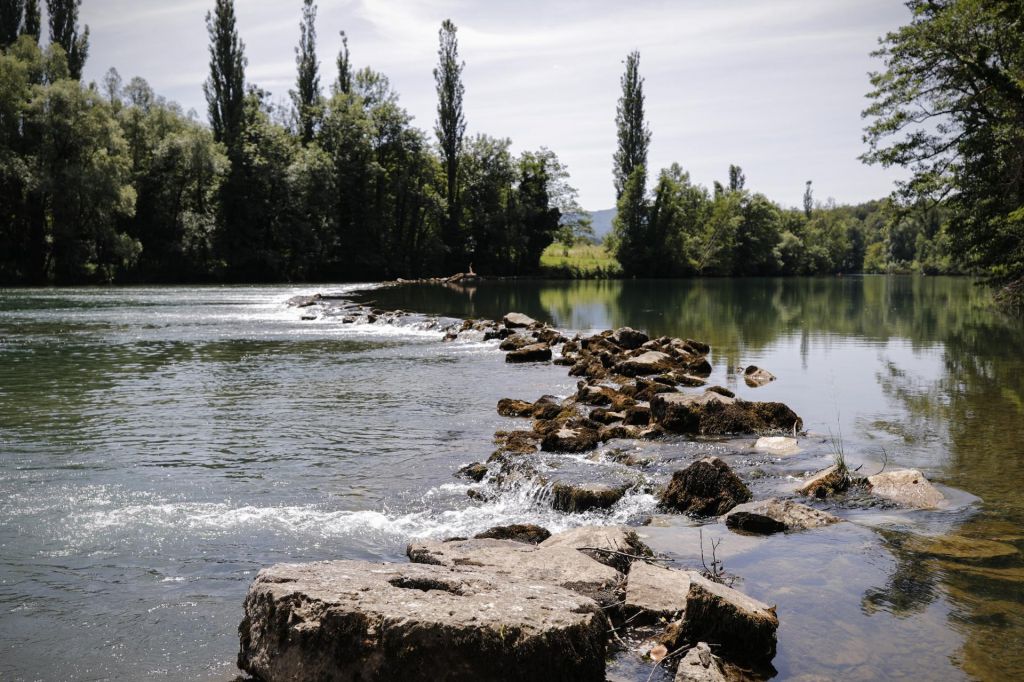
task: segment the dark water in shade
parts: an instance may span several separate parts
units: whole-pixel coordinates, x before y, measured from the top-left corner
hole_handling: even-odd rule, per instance
[[[654,511],[652,497],[632,494],[608,515],[569,516],[549,511],[526,490],[483,505],[466,498],[468,486],[451,475],[462,464],[488,457],[493,431],[513,424],[493,412],[497,399],[571,393],[575,384],[560,366],[507,366],[495,344],[469,338],[445,345],[427,317],[400,326],[344,325],[337,318],[306,321],[283,301],[316,288],[171,288],[0,290],[0,680],[231,680],[243,595],[256,570],[273,562],[333,558],[400,560],[410,537],[467,535],[501,522],[532,520],[555,530],[583,523],[628,522]],[[801,415],[809,432],[800,455],[774,459],[755,454],[748,442],[627,444],[662,460],[647,474],[656,483],[677,465],[713,450],[750,477],[757,496],[790,491],[799,475],[829,463],[828,433],[842,434],[847,459],[873,472],[886,453],[891,466],[919,468],[951,497],[948,509],[923,512],[882,509],[834,509],[849,522],[811,533],[755,538],[733,534],[714,521],[703,524],[703,536],[722,539],[718,552],[742,590],[779,606],[779,679],[1024,679],[1024,388],[1024,323],[990,309],[985,291],[960,278],[870,278],[653,282],[494,282],[474,288],[392,287],[363,294],[381,306],[456,317],[496,317],[515,309],[569,330],[631,326],[710,342],[715,382],[734,388],[742,397],[785,401]],[[699,524],[682,518],[657,516],[643,531],[650,543],[685,565],[700,564]],[[769,386],[749,390],[736,375],[747,363],[765,366],[780,378]],[[651,669],[619,658],[611,674],[643,680]],[[605,464],[582,458],[571,466],[599,468]]]

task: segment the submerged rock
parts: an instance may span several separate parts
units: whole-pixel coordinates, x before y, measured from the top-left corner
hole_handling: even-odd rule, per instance
[[[533,524],[514,524],[505,526],[496,526],[474,536],[477,539],[493,539],[510,540],[527,544],[539,544],[550,537],[551,533],[546,528]]]
[[[750,364],[744,371],[743,375],[745,383],[750,387],[754,388],[763,386],[777,379],[773,374],[762,368]]]
[[[755,449],[779,456],[793,454],[799,452],[798,442],[796,438],[781,436],[765,436],[757,439],[754,445]]]
[[[924,509],[937,507],[945,500],[945,496],[926,479],[920,471],[913,469],[907,469],[880,473],[867,478],[873,494],[893,501],[899,504],[910,507]]]
[[[527,362],[539,362],[551,360],[552,356],[551,348],[547,344],[541,343],[536,343],[527,345],[507,353],[505,357],[506,362],[514,363]]]
[[[509,329],[522,328],[530,328],[541,325],[540,323],[532,318],[524,314],[515,312],[510,312],[504,316],[503,321],[504,326]]]
[[[839,522],[839,518],[833,515],[790,500],[771,499],[740,504],[725,514],[724,519],[727,527],[752,533],[772,533],[784,531],[811,529]]]
[[[615,588],[620,578],[619,572],[570,547],[545,545],[532,545],[510,540],[484,539],[472,539],[452,542],[425,540],[411,542],[407,548],[407,554],[413,562],[437,565],[468,570],[478,570],[492,576],[512,576],[564,587],[594,599],[604,605],[615,603]]]
[[[702,516],[717,516],[725,513],[737,505],[751,499],[751,491],[732,471],[725,462],[715,456],[694,463],[684,469],[674,473],[669,484],[660,496],[659,503],[662,508],[678,512]]]
[[[721,435],[800,430],[803,421],[786,405],[776,402],[751,402],[738,400],[713,391],[706,391],[699,395],[676,393],[657,393],[650,401],[652,420],[672,432],[696,435]]]
[[[415,564],[378,564],[356,561],[333,561],[307,564],[280,564],[260,572],[248,591],[240,634],[239,667],[265,682],[309,680],[335,681],[352,680],[436,680],[441,670],[445,680],[520,680],[555,679],[604,681],[606,620],[596,602],[556,585],[517,576]]]

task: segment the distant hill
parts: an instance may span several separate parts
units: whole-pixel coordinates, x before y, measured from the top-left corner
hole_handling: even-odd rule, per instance
[[[601,210],[589,212],[592,220],[592,225],[596,240],[600,243],[612,230],[612,222],[616,213],[615,208]]]

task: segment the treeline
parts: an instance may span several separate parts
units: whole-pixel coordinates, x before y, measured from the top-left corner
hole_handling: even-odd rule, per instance
[[[50,44],[40,47],[41,11],[35,0],[0,0],[0,283],[358,280],[417,276],[473,270],[483,274],[524,274],[536,270],[542,250],[567,228],[561,216],[581,214],[565,168],[547,148],[514,156],[508,139],[466,135],[457,28],[447,20],[440,29],[437,68],[438,116],[434,139],[413,125],[386,76],[369,68],[355,69],[344,34],[333,81],[325,90],[316,53],[316,4],[304,0],[296,56],[297,75],[290,106],[273,105],[268,93],[246,80],[245,46],[237,31],[232,0],[218,0],[207,17],[211,74],[205,85],[209,126],[157,95],[141,77],[124,82],[113,68],[99,85],[79,82],[88,52],[88,28],[78,30],[79,0],[47,0]]]
[[[726,183],[715,182],[711,190],[693,183],[678,163],[660,171],[653,189],[648,191],[647,154],[652,134],[644,120],[644,82],[639,73],[639,52],[628,55],[617,112],[618,147],[614,157],[614,176],[617,195],[617,211],[609,244],[625,274],[638,277],[811,275],[863,272],[924,272],[930,274],[958,272],[958,266],[951,257],[945,210],[923,203],[907,206],[888,199],[852,206],[814,202],[811,181],[806,184],[802,209],[786,209],[747,188],[745,174],[739,166],[730,166]]]

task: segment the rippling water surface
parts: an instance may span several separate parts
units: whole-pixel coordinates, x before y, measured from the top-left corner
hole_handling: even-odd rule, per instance
[[[587,522],[633,522],[655,511],[649,495],[631,495],[607,515],[569,516],[552,512],[527,489],[484,504],[468,499],[468,484],[451,476],[460,465],[488,457],[493,431],[513,424],[493,412],[498,398],[571,394],[576,383],[555,365],[507,366],[495,344],[472,335],[444,344],[431,316],[413,316],[401,325],[343,324],[338,317],[306,321],[285,299],[317,288],[172,288],[0,290],[0,679],[232,680],[242,597],[256,570],[273,562],[333,558],[401,560],[410,537],[467,535],[504,521],[535,521],[556,529]],[[1024,676],[1024,497],[1024,369],[1022,324],[987,307],[985,293],[964,279],[878,278],[661,282],[495,283],[474,288],[394,287],[367,292],[352,286],[320,288],[375,300],[379,306],[453,317],[496,317],[516,309],[573,331],[628,325],[659,334],[686,335],[712,344],[713,379],[745,397],[786,401],[802,416],[810,433],[801,454],[789,459],[756,457],[747,442],[626,444],[661,461],[646,473],[655,484],[677,465],[713,450],[752,478],[756,494],[788,492],[799,475],[829,462],[828,434],[842,434],[848,460],[865,466],[915,466],[944,486],[952,504],[937,513],[870,508],[833,510],[851,521],[820,532],[762,538],[740,537],[709,521],[704,535],[722,538],[719,553],[743,590],[779,606],[780,646],[775,665],[783,679],[1010,679]],[[686,566],[701,560],[697,523],[658,515],[644,531],[652,544]],[[751,362],[769,368],[780,380],[760,389],[747,389],[735,373]],[[600,454],[564,466],[604,467]],[[612,667],[643,680],[650,670]]]

